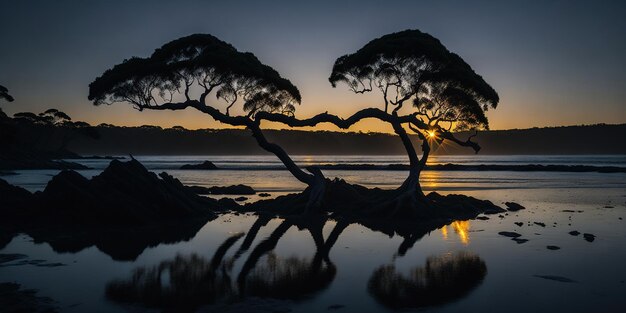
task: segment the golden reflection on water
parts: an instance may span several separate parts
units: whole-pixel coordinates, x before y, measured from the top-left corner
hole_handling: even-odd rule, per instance
[[[460,241],[465,245],[468,245],[470,241],[469,235],[470,225],[470,221],[469,220],[465,221],[456,221],[452,222],[449,226],[451,226],[454,231],[458,236]],[[448,225],[441,227],[440,229],[444,240],[448,240]]]

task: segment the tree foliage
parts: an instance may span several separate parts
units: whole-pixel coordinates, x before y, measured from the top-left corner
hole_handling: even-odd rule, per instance
[[[336,60],[329,80],[334,87],[340,82],[345,82],[354,93],[363,93],[378,89],[383,95],[386,113],[389,106],[393,107],[393,112],[397,113],[406,101],[411,101],[416,109],[414,113],[424,120],[429,127],[439,126],[440,122],[449,122],[448,129],[454,124],[457,129],[488,128],[488,121],[484,113],[489,108],[495,108],[499,100],[498,93],[460,57],[449,51],[435,38],[418,30],[407,30],[380,37],[371,41],[353,54],[344,55]]]
[[[10,102],[14,101],[14,99],[10,94],[9,96],[8,90],[7,88],[1,85],[0,86],[0,99],[6,100],[6,101]]]
[[[128,102],[140,110],[157,106],[177,100],[190,101],[193,89],[200,90],[198,101],[207,106],[207,97],[213,93],[216,99],[221,100],[225,103],[227,116],[235,103],[243,103],[242,109],[251,116],[260,111],[294,114],[295,106],[302,100],[299,91],[290,81],[282,77],[272,68],[262,63],[251,53],[241,53],[229,44],[207,34],[195,34],[172,41],[155,50],[149,58],[131,58],[115,66],[107,71],[90,84],[89,97],[96,105],[118,102]]]

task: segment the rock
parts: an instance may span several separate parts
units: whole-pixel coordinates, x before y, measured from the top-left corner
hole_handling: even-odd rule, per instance
[[[12,216],[16,214],[20,214],[22,210],[28,208],[30,204],[33,199],[33,195],[28,191],[20,187],[14,186],[2,179],[0,179],[0,216]]]
[[[219,168],[216,165],[209,161],[204,161],[203,163],[199,164],[186,164],[180,167],[180,169],[185,170],[214,170]]]
[[[486,216],[479,216],[475,218],[478,220],[489,220],[490,218]]]
[[[569,234],[573,236],[577,236],[581,234],[580,233],[579,231],[570,231]]]
[[[248,198],[246,197],[241,196],[243,197],[238,197],[234,199],[235,201],[239,202],[248,200]]]
[[[525,209],[525,207],[517,203],[513,202],[507,202],[503,203],[506,205],[508,211],[517,211]]]
[[[568,283],[576,283],[576,281],[565,277],[552,275],[534,275],[532,276],[544,279],[551,280],[559,282]]]
[[[552,250],[557,250],[561,249],[560,247],[552,245],[550,245],[546,246],[547,249]]]
[[[268,193],[262,192],[264,193],[259,193],[258,196],[261,197],[270,197],[271,195],[272,194]]]
[[[514,238],[521,237],[521,234],[514,232],[504,231],[502,231],[497,234],[507,237],[511,237]]]
[[[593,242],[595,240],[596,236],[592,234],[588,233],[584,233],[583,236],[585,240],[589,242]]]
[[[165,173],[157,175],[149,171],[134,158],[129,161],[123,162],[114,159],[101,174],[88,179],[73,171],[64,171],[53,177],[46,187],[44,191],[35,195],[35,205],[38,209],[37,214],[49,218],[76,223],[88,223],[122,225],[134,225],[166,220],[174,218],[184,218],[214,215],[211,209],[218,209],[218,204],[216,200],[198,196],[185,187],[180,181]]]
[[[534,222],[534,224],[539,226],[544,227],[546,226],[545,223],[539,222]]]
[[[186,187],[193,192],[197,194],[225,195],[252,195],[256,193],[256,192],[252,187],[240,184],[239,185],[235,185],[223,187],[217,186],[211,187],[191,186]]]
[[[514,224],[520,227],[523,226],[523,222],[515,222]]]
[[[527,239],[517,238],[512,238],[512,240],[519,244],[522,244],[530,240]]]

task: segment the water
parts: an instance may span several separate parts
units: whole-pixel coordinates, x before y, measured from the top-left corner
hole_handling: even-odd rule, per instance
[[[36,243],[26,235],[16,236],[0,254],[19,253],[27,255],[27,260],[45,260],[44,264],[61,263],[65,266],[51,267],[9,262],[0,267],[0,282],[14,281],[26,288],[39,289],[39,295],[54,298],[63,312],[145,312],[147,301],[131,305],[120,302],[114,293],[128,287],[134,271],[160,273],[160,298],[166,299],[174,291],[192,307],[209,312],[269,312],[290,310],[294,312],[389,312],[399,309],[388,302],[384,286],[406,286],[411,277],[420,277],[425,284],[408,298],[409,304],[426,306],[408,311],[446,312],[470,311],[499,312],[505,310],[515,312],[621,312],[625,304],[626,258],[626,174],[514,172],[445,172],[427,171],[422,176],[423,188],[444,193],[461,193],[497,203],[516,201],[528,209],[485,220],[455,221],[446,226],[405,236],[385,234],[358,224],[342,225],[336,221],[330,220],[303,228],[275,219],[267,221],[245,250],[246,235],[253,233],[254,224],[264,224],[254,215],[225,215],[190,230],[191,237],[137,247],[136,253],[122,258],[115,250],[123,248],[101,243],[73,253],[56,253],[49,243]],[[244,183],[276,195],[303,189],[286,171],[266,169],[280,165],[269,156],[233,157],[189,157],[138,157],[152,172],[168,171],[186,184],[211,186]],[[625,166],[626,156],[456,156],[432,158],[433,163],[492,164],[570,164]],[[398,185],[406,174],[400,171],[325,171],[326,176],[340,176],[351,182],[390,188]],[[399,157],[341,156],[296,157],[298,163],[402,163],[407,161]],[[31,190],[41,190],[56,171],[20,171],[20,175],[2,177]],[[209,171],[176,171],[184,163],[197,163],[207,159],[229,170]],[[216,252],[229,239],[235,240],[211,277],[211,262]],[[327,259],[321,259],[312,236],[321,230],[324,241],[331,246]],[[94,176],[106,166],[107,160],[80,160],[95,169],[80,172],[87,176]],[[241,298],[237,280],[247,264],[255,264],[246,276],[246,296]],[[500,235],[499,231],[515,231],[530,241],[520,244]],[[569,234],[572,230],[596,235],[593,243]],[[454,280],[455,267],[465,274],[465,281]],[[209,303],[212,295],[235,303]],[[276,245],[272,249],[261,249],[269,242]],[[549,244],[562,248],[554,251],[546,249]],[[430,272],[424,268],[428,259]],[[546,223],[543,227],[533,222]]]

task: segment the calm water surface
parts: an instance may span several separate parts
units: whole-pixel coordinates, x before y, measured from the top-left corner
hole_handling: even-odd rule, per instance
[[[14,281],[26,288],[38,289],[40,295],[54,298],[63,312],[149,312],[150,297],[186,299],[192,309],[208,312],[326,312],[387,312],[399,310],[438,312],[480,311],[487,312],[621,312],[626,305],[626,223],[626,174],[514,172],[428,172],[422,175],[423,188],[444,193],[461,193],[497,203],[514,201],[526,206],[526,210],[484,220],[454,221],[440,228],[419,230],[412,234],[386,234],[358,224],[347,225],[333,220],[320,221],[305,228],[280,219],[263,220],[253,215],[225,215],[191,230],[191,237],[139,247],[133,254],[118,254],[115,246],[92,246],[75,253],[58,253],[47,243],[35,243],[27,235],[19,235],[1,250],[0,254],[18,253],[27,255],[28,259],[63,264],[55,267],[23,265],[16,261],[0,265],[0,282]],[[186,184],[211,186],[243,183],[276,195],[301,190],[302,186],[284,171],[266,169],[281,166],[271,157],[195,157],[138,157],[152,172],[168,171]],[[494,164],[571,164],[626,166],[626,156],[457,156],[433,158],[433,163]],[[328,177],[338,176],[355,183],[390,188],[397,186],[406,174],[398,171],[325,171]],[[297,157],[298,163],[405,163],[401,157],[326,156],[304,157]],[[20,175],[3,178],[33,191],[40,190],[56,171],[19,171]],[[210,171],[176,171],[181,164],[198,162],[207,159],[228,170]],[[97,175],[108,164],[107,160],[80,160],[95,169],[80,172],[87,176]],[[146,295],[142,303],[126,304],[119,299],[130,290]],[[499,231],[516,231],[530,241],[520,244],[499,235]],[[596,235],[594,242],[584,241],[582,232]],[[547,250],[548,245],[559,246],[560,250]],[[581,232],[579,236],[569,235],[574,230]]]

